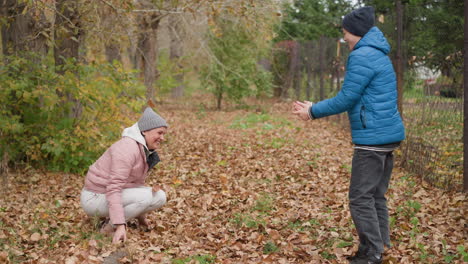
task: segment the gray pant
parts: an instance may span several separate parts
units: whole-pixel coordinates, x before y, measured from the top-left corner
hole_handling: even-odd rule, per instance
[[[355,149],[352,164],[352,173],[349,191],[350,211],[354,223],[360,240],[359,251],[368,255],[375,254],[381,254],[384,250],[384,245],[390,246],[390,237],[388,212],[385,195],[388,187],[393,167],[393,156],[392,152],[380,152],[369,150]]]

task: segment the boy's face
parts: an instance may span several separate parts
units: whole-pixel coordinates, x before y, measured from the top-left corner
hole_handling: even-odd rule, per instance
[[[343,37],[344,41],[348,43],[348,46],[351,51],[353,50],[354,46],[358,43],[361,38],[361,37],[354,35],[343,28],[342,30],[343,32]]]

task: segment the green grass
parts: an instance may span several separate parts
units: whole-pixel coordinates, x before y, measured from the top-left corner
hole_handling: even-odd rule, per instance
[[[353,242],[345,241],[340,241],[337,245],[336,247],[338,248],[342,248],[349,247],[353,245]]]
[[[264,227],[266,226],[266,222],[262,217],[250,215],[251,214],[236,213],[232,219],[229,221],[238,227],[240,227],[244,226],[250,229],[258,229],[262,226]]]
[[[216,257],[217,256],[207,255],[198,255],[194,256],[189,256],[191,257],[173,259],[171,262],[173,264],[183,264],[188,263],[192,261],[194,261],[199,264],[208,264],[215,263]]]
[[[307,221],[299,221],[299,220],[292,222],[288,223],[288,228],[291,229],[299,231],[308,231],[316,229],[316,227],[320,226],[320,222],[317,219],[313,218]]]
[[[267,194],[264,193],[258,198],[254,207],[253,206],[253,210],[257,211],[264,214],[268,214],[273,210],[274,210],[273,198]]]
[[[269,241],[264,245],[263,250],[263,254],[268,255],[266,254],[270,254],[278,251],[279,249],[279,248],[274,242],[270,241]]]
[[[240,117],[235,118],[235,119],[229,127],[229,128],[234,129],[239,129],[260,128],[263,130],[270,130],[278,128],[284,126],[290,126],[291,122],[283,118],[276,118],[278,117],[273,118],[271,115],[264,113],[256,114],[258,113],[251,113],[246,116]]]

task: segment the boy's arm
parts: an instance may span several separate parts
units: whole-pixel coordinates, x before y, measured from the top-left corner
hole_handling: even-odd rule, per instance
[[[347,111],[359,101],[365,88],[368,85],[374,74],[374,70],[369,66],[368,59],[363,56],[350,54],[348,65],[343,86],[339,93],[335,97],[321,101],[312,106],[311,113],[314,118],[319,118],[341,113]]]

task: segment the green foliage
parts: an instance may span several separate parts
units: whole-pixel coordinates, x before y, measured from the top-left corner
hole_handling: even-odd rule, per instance
[[[409,0],[402,1],[403,7],[403,24],[404,30],[403,47],[403,52],[408,59],[408,67],[413,67],[421,65],[425,66],[433,70],[440,70],[443,75],[450,77],[454,85],[454,89],[459,89],[462,81],[463,61],[463,37],[464,5],[463,1],[449,0]],[[396,18],[395,2],[384,0],[363,0],[364,4],[375,6],[377,16],[383,15],[385,22],[377,24],[382,30],[386,36],[390,36],[388,39],[393,48],[392,53],[396,52],[396,39],[395,28],[397,19]]]
[[[212,61],[209,65],[204,67],[201,74],[203,81],[202,85],[208,89],[216,98],[217,102],[217,108],[220,109],[222,100],[226,95],[229,100],[240,103],[242,99],[248,96],[263,96],[268,95],[271,87],[271,75],[257,64],[257,60],[262,56],[262,51],[256,46],[253,33],[249,31],[248,27],[240,22],[236,23],[228,20],[217,19],[216,27],[213,27],[209,34],[209,45],[213,54]]]
[[[323,0],[319,1],[313,0],[296,0],[291,4],[285,4],[285,17],[280,25],[276,28],[277,34],[277,41],[294,39],[295,40],[315,40],[322,36],[331,37],[335,38],[341,36],[341,17],[351,10],[350,2],[342,0]]]
[[[132,72],[125,72],[119,64],[84,65],[69,61],[60,69],[55,68],[52,61],[44,59],[39,63],[18,57],[8,57],[6,64],[0,64],[0,130],[0,157],[7,153],[10,163],[18,164],[25,162],[55,170],[70,172],[84,172],[87,168],[102,152],[112,141],[118,138],[122,125],[128,125],[131,121],[127,114],[140,110],[143,104],[137,100],[139,94],[144,94],[144,88],[137,80]],[[57,74],[58,70],[63,71],[63,74]]]
[[[155,86],[157,90],[156,94],[160,97],[168,94],[176,87],[183,84],[181,81],[177,80],[176,76],[185,73],[188,69],[181,69],[175,62],[171,60],[167,52],[161,52],[158,58],[158,68],[159,76],[155,83]]]

